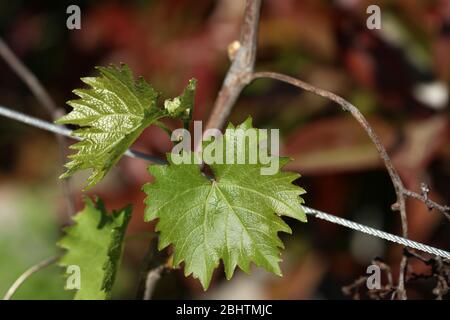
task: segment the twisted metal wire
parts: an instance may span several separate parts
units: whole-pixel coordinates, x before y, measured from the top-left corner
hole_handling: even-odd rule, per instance
[[[364,225],[342,218],[311,208],[304,206],[303,208],[308,215],[361,232],[399,244],[403,245],[403,246],[415,249],[446,259],[450,259],[450,253],[444,250],[440,249],[398,236]],[[0,115],[45,130],[72,138],[80,141],[80,139],[71,135],[72,131],[62,126],[56,125],[24,114],[7,108],[0,105]],[[137,151],[130,149],[126,151],[125,155],[133,158],[142,159],[159,164],[167,163],[165,161],[156,157]]]
[[[304,206],[303,207],[307,214],[323,220],[349,228],[364,233],[380,238],[396,243],[403,245],[403,246],[419,250],[434,255],[439,256],[446,259],[450,259],[450,253],[446,251],[411,240],[386,232],[364,225],[339,217],[311,208]]]
[[[51,132],[71,138],[77,140],[81,140],[80,138],[72,135],[73,130],[68,129],[63,126],[58,125],[27,115],[17,111],[12,110],[0,105],[0,115],[4,116],[11,119]],[[159,158],[154,156],[149,155],[135,150],[129,149],[124,154],[128,156],[137,159],[141,159],[149,161],[158,164],[164,164],[165,162]]]

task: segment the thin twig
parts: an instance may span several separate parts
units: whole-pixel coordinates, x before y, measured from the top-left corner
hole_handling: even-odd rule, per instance
[[[20,60],[13,52],[1,37],[0,40],[0,55],[10,67],[20,78],[28,87],[33,94],[39,102],[54,119],[61,117],[64,113],[64,111],[61,111],[57,106],[43,86],[37,78]]]
[[[316,87],[303,81],[286,75],[273,72],[257,72],[253,74],[253,79],[269,78],[284,82],[333,101],[342,107],[346,111],[350,112],[352,115],[366,132],[378,151],[391,178],[397,195],[397,206],[404,205],[403,189],[405,189],[403,183],[392,162],[385,148],[371,126],[361,112],[352,104],[343,98],[331,92]],[[408,229],[406,215],[404,211],[400,210],[402,217],[402,232],[404,237],[407,237],[408,233]]]
[[[10,300],[14,294],[25,281],[26,280],[32,275],[37,272],[55,263],[59,258],[59,256],[55,256],[42,261],[35,265],[31,267],[18,277],[17,279],[4,295],[3,300]]]
[[[389,174],[394,187],[397,199],[396,203],[392,207],[392,209],[400,212],[402,234],[404,238],[408,238],[408,229],[405,196],[413,196],[416,194],[406,189],[384,146],[371,126],[358,108],[343,98],[331,92],[316,87],[303,81],[286,75],[273,72],[257,72],[252,75],[252,79],[268,78],[273,79],[290,84],[297,87],[328,99],[340,105],[344,110],[349,112],[358,122],[365,131],[375,146]],[[404,254],[401,259],[397,291],[397,295],[399,299],[406,299],[405,280],[406,269],[408,264],[408,257]],[[429,199],[428,203],[418,195],[420,200],[424,201],[426,205],[430,208],[430,202],[436,204]],[[432,208],[440,208],[437,205]],[[443,210],[444,214],[447,216],[445,210]]]
[[[161,273],[163,272],[166,267],[165,265],[161,265],[151,270],[147,273],[147,276],[145,282],[145,291],[143,296],[143,300],[151,300],[156,284],[161,277]]]
[[[440,212],[445,215],[445,216],[450,222],[450,215],[448,212],[450,211],[450,207],[449,206],[441,205],[428,198],[428,196],[423,194],[419,194],[413,191],[408,190],[404,189],[406,190],[403,190],[405,196],[411,198],[418,200],[422,202],[426,205],[429,210],[433,210],[434,209]]]
[[[233,106],[242,91],[251,80],[251,74],[253,73],[256,56],[258,35],[258,29],[261,0],[247,0],[245,4],[244,18],[242,23],[239,43],[233,43],[236,51],[233,55],[233,59],[230,67],[225,77],[224,81],[214,104],[213,110],[206,125],[206,129],[214,128],[221,129],[229,116]]]
[[[387,283],[384,285],[382,287],[380,282],[380,288],[372,289],[368,290],[367,295],[372,299],[384,299],[388,296],[395,297],[396,290],[393,284],[393,280],[392,276],[391,269],[387,264],[377,257],[376,259],[372,260],[372,265],[377,265],[381,270],[385,272],[386,276]],[[369,278],[369,276],[361,276],[352,283],[346,286],[342,287],[342,292],[346,295],[351,296],[355,300],[359,300],[361,297],[361,292],[364,287],[366,287],[367,281]]]
[[[137,300],[150,300],[156,286],[157,281],[160,279],[161,275],[164,270],[169,268],[169,261],[171,261],[170,257],[168,259],[165,253],[158,250],[157,245],[157,241],[152,240],[149,247],[146,252],[143,258],[140,269],[140,274],[137,286],[136,297]]]
[[[66,113],[63,109],[59,108],[36,76],[25,66],[4,41],[0,36],[0,55],[21,80],[26,84],[35,97],[46,110],[54,121]],[[64,180],[61,185],[66,203],[67,211],[70,217],[75,213],[75,207],[71,185],[69,180]],[[67,156],[67,143],[63,136],[55,134],[59,147],[60,158],[61,166],[65,164]]]
[[[404,254],[403,253],[402,258],[400,264],[399,272],[398,285],[397,289],[392,297],[393,300],[396,296],[401,300],[406,300],[407,298],[406,290],[405,285],[405,281],[408,265],[408,256]]]

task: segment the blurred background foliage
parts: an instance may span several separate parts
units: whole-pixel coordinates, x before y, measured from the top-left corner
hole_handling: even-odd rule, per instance
[[[448,90],[450,82],[450,2],[445,0],[387,0],[383,1],[347,0],[263,0],[256,70],[270,70],[288,74],[339,94],[357,105],[371,123],[392,156],[406,186],[416,191],[423,180],[431,186],[431,198],[450,204],[450,150]],[[238,37],[244,1],[217,0],[114,1],[12,1],[0,0],[0,35],[43,83],[57,103],[68,110],[65,101],[73,98],[71,90],[81,86],[80,77],[92,74],[96,65],[124,62],[168,97],[177,95],[192,76],[199,79],[194,119],[206,120],[229,64],[227,57],[227,45]],[[395,198],[389,178],[368,138],[355,121],[327,100],[270,80],[258,80],[246,89],[234,108],[230,120],[236,123],[252,114],[257,127],[281,129],[283,153],[296,159],[288,167],[303,174],[298,183],[307,190],[307,205],[394,233],[399,233],[399,217],[389,209]],[[401,247],[310,218],[309,224],[301,225],[288,220],[294,231],[292,236],[282,235],[286,244],[282,267],[285,277],[279,278],[255,268],[250,277],[238,271],[232,281],[226,281],[221,270],[217,270],[210,290],[204,294],[196,280],[184,277],[181,270],[164,275],[156,290],[156,298],[248,298],[323,299],[344,298],[340,288],[362,274],[373,257],[380,256],[392,266],[395,275],[401,254]],[[31,265],[57,253],[55,243],[68,219],[57,176],[62,171],[54,135],[0,117],[0,296],[4,293],[18,275]],[[151,180],[144,161],[124,158],[102,183],[89,193],[102,196],[109,208],[119,208],[130,202],[134,205],[134,215],[129,228],[122,271],[116,289],[115,298],[133,298],[142,258],[149,247],[149,233],[154,226],[143,222],[142,184]],[[430,212],[420,203],[411,200],[408,204],[410,238],[450,250],[449,224],[438,213]],[[0,104],[49,121],[49,116],[9,67],[0,60]],[[33,276],[18,292],[16,298],[39,299],[69,299],[72,293],[64,292],[60,269],[52,267]],[[160,129],[150,127],[135,144],[136,149],[161,156],[171,148],[170,141]],[[381,7],[383,29],[373,32],[365,27],[367,6],[375,3]],[[81,30],[68,31],[66,7],[77,3],[81,9]],[[432,281],[418,281],[410,287],[410,298],[431,298]],[[87,176],[79,174],[72,180],[79,209],[81,205],[81,183]],[[415,268],[426,272],[426,266],[417,264]],[[167,122],[173,129],[180,123]]]

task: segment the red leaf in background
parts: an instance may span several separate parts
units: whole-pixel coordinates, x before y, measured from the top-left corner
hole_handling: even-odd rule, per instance
[[[293,170],[298,171],[305,175],[309,175],[348,171],[359,171],[381,167],[381,160],[375,148],[365,132],[353,118],[348,116],[323,119],[301,127],[288,137],[282,153],[295,159],[286,166],[286,170]],[[396,139],[395,134],[395,130],[387,123],[379,118],[372,118],[367,119],[376,132],[387,149],[393,146]]]

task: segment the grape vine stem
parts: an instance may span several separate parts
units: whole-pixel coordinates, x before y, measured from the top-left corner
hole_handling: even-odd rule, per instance
[[[14,294],[19,288],[29,277],[35,273],[48,267],[56,263],[59,258],[59,256],[55,256],[50,258],[49,258],[38,263],[34,265],[28,269],[16,279],[16,280],[6,293],[3,298],[3,300],[10,300]]]

